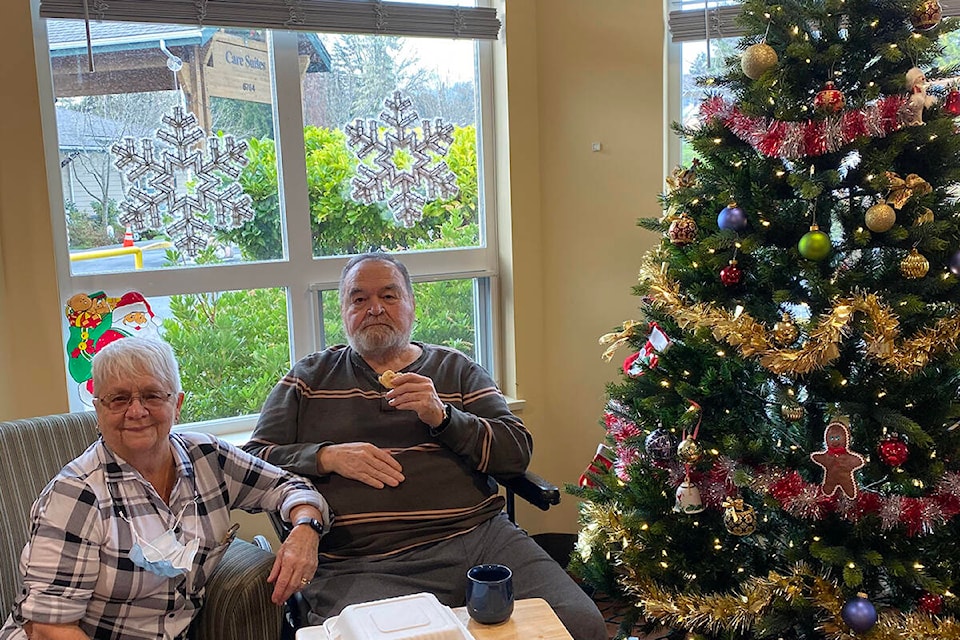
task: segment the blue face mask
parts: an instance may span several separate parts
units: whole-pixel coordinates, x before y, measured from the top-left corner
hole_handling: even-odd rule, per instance
[[[148,542],[144,540],[134,531],[135,541],[128,555],[135,565],[162,577],[172,578],[187,573],[199,548],[199,537],[195,538],[185,545],[179,542],[173,530],[169,529],[152,541]]]
[[[132,521],[121,512],[121,517],[129,524],[134,537],[134,543],[129,551],[128,556],[135,565],[157,575],[168,578],[173,578],[188,572],[199,549],[200,540],[197,536],[185,545],[179,541],[175,532],[179,525],[187,508],[196,504],[196,499],[184,505],[179,514],[173,527],[167,530],[152,541],[146,541],[139,534],[134,526]]]

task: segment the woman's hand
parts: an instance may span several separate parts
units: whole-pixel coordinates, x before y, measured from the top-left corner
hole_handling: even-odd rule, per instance
[[[60,624],[48,624],[32,622],[27,622],[24,626],[27,636],[31,640],[90,640],[89,636],[79,628],[78,623]]]
[[[307,585],[314,577],[318,563],[318,553],[319,535],[311,526],[301,525],[293,528],[277,552],[275,561],[267,581],[274,584],[274,590],[271,599],[274,604],[281,605],[295,593]]]

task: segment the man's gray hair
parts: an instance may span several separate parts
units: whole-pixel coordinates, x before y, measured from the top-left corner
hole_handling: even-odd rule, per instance
[[[385,252],[369,252],[354,256],[345,265],[341,273],[339,284],[339,298],[342,306],[347,292],[344,289],[344,283],[350,272],[361,263],[371,260],[386,262],[396,267],[403,277],[404,286],[406,291],[412,298],[413,294],[412,281],[406,266],[395,257]]]

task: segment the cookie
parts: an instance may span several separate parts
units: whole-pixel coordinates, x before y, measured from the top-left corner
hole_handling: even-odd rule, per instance
[[[385,370],[378,378],[378,380],[382,386],[388,389],[394,388],[394,380],[398,374],[391,370]]]

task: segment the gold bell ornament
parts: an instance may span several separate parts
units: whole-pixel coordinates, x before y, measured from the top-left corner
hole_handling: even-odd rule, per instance
[[[929,263],[927,259],[916,250],[915,246],[906,257],[900,262],[900,270],[903,276],[908,279],[919,279],[924,277],[927,273],[929,269]]]

